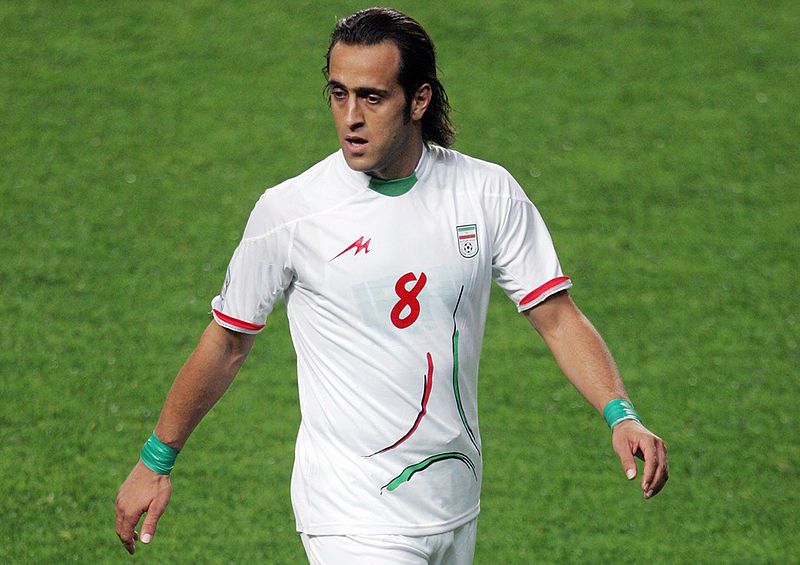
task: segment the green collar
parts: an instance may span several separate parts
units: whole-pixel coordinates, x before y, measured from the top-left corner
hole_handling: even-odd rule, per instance
[[[372,177],[369,183],[368,187],[373,190],[385,196],[389,196],[393,197],[400,196],[408,192],[418,181],[414,171],[410,176],[397,179],[385,180]]]

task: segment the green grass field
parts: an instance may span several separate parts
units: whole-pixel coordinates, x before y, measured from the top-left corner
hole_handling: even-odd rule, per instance
[[[576,282],[572,295],[608,341],[644,420],[670,447],[671,479],[663,493],[649,502],[623,476],[602,421],[561,376],[542,344],[499,290],[492,298],[481,368],[481,430],[484,442],[485,475],[476,563],[799,563],[797,465],[800,461],[798,271],[800,260],[800,44],[797,40],[800,6],[795,2],[575,2],[396,2],[425,25],[436,42],[459,133],[456,149],[505,165],[525,187],[549,223],[564,269]],[[263,189],[299,172],[337,148],[335,135],[322,94],[324,53],[333,19],[365,6],[351,2],[87,2],[3,2],[0,6],[0,427],[0,490],[6,502],[0,525],[0,563],[303,563],[303,551],[294,531],[289,495],[293,442],[299,417],[292,350],[283,308],[276,311],[232,388],[191,437],[173,475],[175,493],[153,544],[129,558],[114,534],[113,497],[154,425],[170,382],[208,322],[209,301],[217,291],[250,209]]]

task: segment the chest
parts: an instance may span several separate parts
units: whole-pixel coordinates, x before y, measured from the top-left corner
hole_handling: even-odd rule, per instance
[[[304,222],[296,228],[292,257],[296,276],[295,287],[323,305],[333,305],[338,309],[356,309],[362,318],[375,316],[388,317],[397,328],[414,318],[414,310],[420,305],[435,318],[450,317],[460,297],[487,289],[490,281],[491,250],[488,244],[482,211],[467,197],[459,198],[445,191],[430,191],[424,195],[412,192],[401,197],[378,197],[359,199]]]

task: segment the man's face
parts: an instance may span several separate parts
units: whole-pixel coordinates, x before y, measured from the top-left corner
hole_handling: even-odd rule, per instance
[[[347,163],[352,169],[385,179],[401,178],[410,175],[414,170],[422,151],[421,119],[430,99],[430,87],[424,84],[412,98],[411,108],[407,111],[404,91],[398,80],[400,53],[395,43],[385,42],[370,46],[350,45],[338,43],[331,49],[329,67],[329,97],[340,145]]]

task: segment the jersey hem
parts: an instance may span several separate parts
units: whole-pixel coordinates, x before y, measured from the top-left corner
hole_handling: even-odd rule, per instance
[[[466,513],[452,520],[435,524],[411,526],[407,523],[344,523],[336,522],[311,524],[305,528],[298,520],[296,524],[296,532],[311,535],[396,535],[421,536],[436,535],[453,530],[475,519],[480,514],[480,502]]]
[[[217,324],[227,329],[240,333],[253,334],[257,334],[261,332],[265,326],[264,324],[255,324],[234,318],[223,313],[216,309],[212,309],[212,314]]]
[[[561,276],[550,280],[532,291],[522,298],[518,306],[518,310],[520,313],[536,306],[554,294],[572,287],[572,283],[569,277]]]

